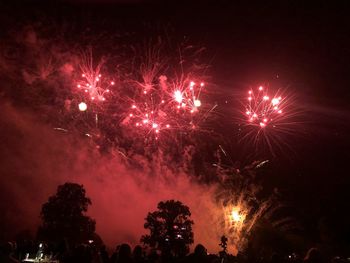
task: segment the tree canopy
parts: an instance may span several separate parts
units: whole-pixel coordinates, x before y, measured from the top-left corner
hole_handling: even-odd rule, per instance
[[[39,238],[50,241],[59,241],[65,239],[69,242],[75,244],[81,243],[93,238],[95,235],[95,221],[84,214],[88,211],[88,206],[91,205],[91,200],[86,196],[86,192],[83,186],[75,183],[70,183],[66,183],[58,186],[56,194],[50,197],[47,202],[42,205],[41,215],[42,223],[38,232]]]
[[[186,254],[189,250],[189,245],[193,243],[193,235],[192,228],[193,222],[190,218],[191,214],[189,209],[190,208],[178,201],[172,200],[162,201],[157,206],[158,210],[148,213],[144,227],[150,231],[150,235],[143,235],[141,238],[141,242],[151,247],[159,250],[164,254],[179,256]]]

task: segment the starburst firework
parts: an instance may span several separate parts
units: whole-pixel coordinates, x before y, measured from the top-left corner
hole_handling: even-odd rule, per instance
[[[295,101],[295,97],[280,89],[273,93],[263,86],[259,86],[258,88],[249,90],[242,104],[244,108],[240,114],[239,121],[241,134],[240,141],[254,146],[256,152],[264,151],[267,148],[272,155],[276,156],[276,149],[283,151],[286,148],[291,149],[287,141],[288,135],[294,135],[299,123],[298,118],[301,112],[297,108]]]

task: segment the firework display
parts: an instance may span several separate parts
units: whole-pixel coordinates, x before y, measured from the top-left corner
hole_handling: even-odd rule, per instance
[[[213,86],[206,77],[204,70],[195,63],[187,68],[183,68],[183,57],[173,65],[164,66],[166,59],[161,59],[161,52],[156,48],[151,48],[151,52],[147,54],[147,59],[135,58],[133,69],[122,75],[107,64],[104,57],[93,55],[92,49],[82,53],[76,52],[76,61],[61,61],[64,73],[52,70],[51,81],[55,82],[54,99],[36,100],[39,105],[41,101],[58,102],[53,106],[43,104],[43,108],[51,108],[49,119],[60,124],[55,130],[68,134],[77,131],[89,137],[89,141],[93,141],[98,149],[108,149],[108,145],[129,161],[135,152],[140,152],[151,159],[162,154],[171,147],[176,148],[176,157],[182,161],[186,158],[192,160],[195,153],[201,157],[208,151],[206,141],[213,139],[203,135],[196,141],[190,137],[195,137],[203,131],[203,124],[218,105],[216,101],[208,95]],[[254,224],[270,207],[270,199],[257,200],[253,176],[245,171],[221,171],[214,175],[219,178],[223,172],[225,179],[220,180],[218,204],[220,208],[220,218],[223,222],[223,230],[231,243],[241,250]],[[241,140],[252,140],[255,146],[261,146],[261,140],[272,149],[280,140],[281,135],[289,131],[295,112],[291,108],[291,98],[279,90],[272,94],[265,85],[249,90],[244,98],[243,109],[238,105],[232,106],[240,111],[239,123],[242,128]],[[266,162],[255,164],[255,169],[262,165]],[[48,82],[35,85],[49,86]],[[58,87],[64,86],[63,93]],[[136,151],[138,146],[143,151]],[[181,70],[176,69],[180,65]],[[43,93],[38,91],[36,95]]]
[[[168,147],[176,141],[175,137],[194,130],[201,131],[200,124],[208,113],[208,103],[204,100],[207,87],[200,77],[194,77],[194,72],[182,73],[180,78],[154,67],[142,67],[142,77],[139,81],[136,76],[130,77],[123,83],[118,83],[117,91],[112,77],[101,75],[102,61],[94,68],[91,58],[80,65],[81,77],[76,81],[78,90],[88,95],[89,102],[82,102],[78,104],[79,112],[93,112],[92,116],[96,119],[96,127],[100,129],[99,136],[105,131],[97,123],[99,115],[96,110],[96,105],[102,114],[108,130],[110,130],[114,121],[110,116],[118,116],[120,120],[119,125],[114,125],[115,129],[125,129],[132,140],[150,141],[153,145],[156,141],[161,141],[163,146]],[[272,202],[270,197],[259,200],[256,196],[259,191],[255,183],[251,170],[258,169],[269,161],[262,161],[242,170],[221,169],[218,176],[225,174],[222,185],[219,189],[219,200],[218,204],[221,208],[221,229],[228,238],[229,244],[234,251],[239,251],[245,248],[255,223],[270,211]],[[272,148],[281,132],[286,132],[285,125],[292,115],[290,108],[290,99],[286,94],[280,91],[271,94],[265,86],[260,86],[255,89],[250,89],[245,99],[243,117],[244,125],[247,129],[247,133],[243,135],[242,139],[252,137],[255,145],[260,144],[261,137]],[[118,93],[118,96],[108,96],[113,93]],[[112,109],[111,114],[106,114],[108,109]]]
[[[121,116],[120,125],[115,127],[125,129],[133,140],[144,139],[148,142],[155,142],[161,140],[164,145],[168,146],[176,141],[174,134],[184,134],[189,131],[200,130],[200,125],[204,115],[208,114],[208,106],[202,95],[207,91],[205,83],[191,72],[183,73],[181,78],[173,76],[151,66],[142,68],[142,78],[140,82],[136,77],[118,85],[118,89],[126,89],[130,91],[118,96],[108,97],[115,82],[105,81],[101,74],[101,64],[94,68],[91,60],[87,66],[80,66],[81,78],[76,86],[89,96],[90,102],[94,105],[98,104],[101,111],[105,112],[105,104],[120,105],[117,112],[112,112],[112,116]],[[228,169],[221,169],[218,175],[224,173],[226,177],[219,188],[219,205],[221,209],[221,223],[222,231],[227,235],[230,246],[235,251],[243,250],[247,243],[251,232],[257,220],[267,215],[271,208],[272,202],[270,197],[259,200],[256,196],[258,192],[251,170],[262,168],[267,160],[245,168],[241,171]],[[248,133],[243,135],[242,139],[253,138],[254,144],[259,145],[262,138],[272,148],[274,142],[278,142],[277,137],[286,131],[285,124],[294,114],[290,109],[290,98],[279,90],[272,94],[264,85],[248,91],[245,99],[244,108],[239,122],[243,121]],[[94,108],[89,107],[88,103],[82,102],[78,105],[80,112],[89,111],[94,112]],[[109,115],[104,114],[104,118],[109,119]],[[109,76],[104,79],[114,79]],[[108,120],[108,124],[114,120]],[[99,115],[95,114],[95,119]]]

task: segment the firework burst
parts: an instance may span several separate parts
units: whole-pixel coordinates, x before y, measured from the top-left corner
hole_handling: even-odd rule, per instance
[[[115,86],[115,81],[110,76],[105,68],[106,62],[106,58],[100,58],[98,63],[94,63],[94,59],[91,47],[86,51],[81,53],[78,68],[80,69],[79,74],[74,81],[75,86],[72,93],[75,94],[75,98],[76,104],[80,112],[87,112],[76,116],[81,117],[80,121],[84,122],[86,127],[86,133],[91,134],[91,130],[98,130],[97,134],[103,134],[102,127],[100,127],[101,122],[105,124],[112,122],[110,115],[112,113],[111,109],[117,109],[119,92],[116,91]]]
[[[277,90],[277,92],[270,92],[265,86],[260,86],[255,89],[249,89],[242,105],[245,109],[240,112],[239,123],[240,121],[240,129],[242,136],[239,141],[254,145],[256,151],[266,148],[275,156],[277,148],[283,151],[286,146],[289,150],[290,148],[289,143],[288,145],[286,136],[295,134],[298,122],[297,117],[300,113],[296,108],[295,98],[282,90]]]
[[[241,250],[243,250],[247,243],[247,239],[251,231],[257,220],[265,209],[268,202],[265,200],[258,200],[255,195],[259,192],[259,188],[255,184],[256,168],[258,164],[257,162],[242,169],[242,170],[230,167],[224,168],[220,160],[217,166],[218,168],[217,173],[221,179],[221,187],[219,188],[218,197],[220,201],[222,219],[221,220],[222,230],[228,238],[230,245],[235,253]]]
[[[124,122],[129,124],[137,130],[142,130],[145,135],[153,135],[157,140],[162,130],[175,131],[181,131],[183,132],[195,129],[197,128],[198,119],[196,115],[200,114],[200,108],[202,104],[199,97],[203,87],[204,87],[204,83],[200,82],[197,86],[194,81],[185,81],[181,83],[173,84],[169,84],[166,76],[163,75],[159,77],[159,81],[157,85],[154,85],[152,91],[148,92],[139,92],[139,95],[137,99],[133,99],[130,107],[130,111]]]
[[[202,82],[198,85],[194,81],[186,82],[182,85],[174,85],[173,92],[172,91],[173,96],[173,100],[176,105],[177,110],[184,109],[182,110],[187,111],[192,114],[197,112],[201,106],[202,102],[201,104],[200,96],[203,86],[204,88],[204,83]]]
[[[154,139],[159,140],[158,145],[160,140],[166,143],[181,140],[186,136],[196,131],[201,131],[203,122],[215,107],[211,108],[205,100],[206,88],[205,82],[207,65],[200,64],[198,57],[203,49],[198,50],[192,46],[188,46],[180,45],[174,55],[174,49],[168,47],[162,39],[157,39],[132,48],[135,55],[130,66],[132,70],[126,82],[128,85],[129,92],[124,96],[127,112],[122,122],[132,140],[143,140],[151,143]]]
[[[102,59],[95,68],[93,62],[92,51],[83,54],[80,65],[81,77],[77,82],[76,87],[80,90],[84,91],[89,97],[91,101],[102,102],[106,100],[106,95],[111,92],[110,88],[116,84],[113,80],[110,80],[106,77],[102,76],[101,69],[106,60]]]
[[[270,126],[275,127],[283,116],[284,111],[287,103],[286,98],[282,97],[278,92],[271,97],[267,90],[266,92],[263,86],[260,86],[257,93],[252,90],[248,90],[248,95],[246,109],[245,113],[247,117],[247,121],[248,125],[256,126],[262,128],[266,128]]]
[[[274,191],[271,193],[263,193],[261,183],[258,182],[259,170],[267,164],[270,160],[260,161],[256,161],[246,166],[241,169],[235,168],[231,165],[223,165],[219,150],[219,159],[216,165],[217,169],[217,173],[220,183],[217,194],[220,218],[219,220],[223,234],[228,238],[230,248],[236,253],[245,249],[254,232],[262,223],[271,225],[280,231],[286,233],[291,233],[295,230],[300,230],[300,227],[294,218],[290,216],[290,207],[281,200],[278,192]],[[226,156],[225,151],[221,148],[221,152]]]

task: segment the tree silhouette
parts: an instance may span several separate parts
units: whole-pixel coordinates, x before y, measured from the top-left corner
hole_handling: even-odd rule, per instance
[[[93,239],[95,235],[95,221],[83,214],[87,211],[89,205],[91,205],[91,200],[87,197],[83,186],[75,183],[67,183],[58,186],[57,193],[49,198],[48,202],[44,203],[42,206],[41,214],[42,224],[39,228],[38,233],[39,238],[50,241],[60,241],[64,239],[68,241],[71,244],[77,244],[85,242],[89,239]]]
[[[227,255],[227,244],[228,240],[226,236],[224,234],[221,238],[221,243],[218,245],[223,248],[222,249],[219,253],[220,257],[221,258],[225,258]]]
[[[190,218],[191,214],[189,209],[190,208],[178,201],[172,200],[161,202],[157,205],[158,210],[148,214],[146,218],[145,217],[146,222],[144,225],[145,229],[150,229],[150,234],[141,236],[141,240],[144,244],[161,251],[163,255],[182,256],[189,252],[189,245],[193,243],[193,235],[192,228],[193,222]]]

